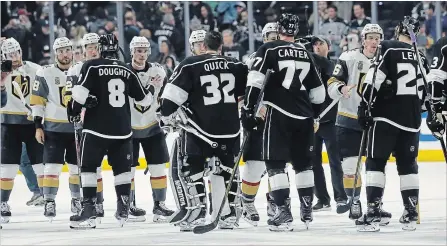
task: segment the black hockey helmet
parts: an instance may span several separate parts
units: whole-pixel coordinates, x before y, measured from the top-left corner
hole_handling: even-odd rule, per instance
[[[416,34],[417,35],[419,33],[420,27],[421,26],[419,21],[417,19],[410,16],[404,16],[404,20],[400,22],[399,23],[396,27],[395,30],[395,39],[397,40],[399,35],[404,35],[410,37],[409,28],[411,28],[415,35]]]
[[[99,39],[99,45],[101,57],[105,58],[108,57],[118,58],[118,54],[119,50],[118,40],[114,34],[104,34],[106,35],[101,35]]]
[[[219,50],[219,49],[223,43],[223,38],[220,32],[212,31],[208,31],[205,36],[204,43],[207,49],[215,51]]]
[[[283,13],[280,17],[278,21],[278,34],[280,34],[288,36],[296,36],[299,30],[299,17],[296,15],[288,13]]]

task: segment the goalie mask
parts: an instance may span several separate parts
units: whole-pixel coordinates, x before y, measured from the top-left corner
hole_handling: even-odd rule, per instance
[[[409,16],[405,16],[403,21],[399,22],[395,29],[395,39],[398,40],[399,35],[404,35],[410,37],[409,27],[410,28],[411,28],[415,35],[416,33],[416,36],[419,32],[420,28],[420,24],[418,20],[414,18]]]

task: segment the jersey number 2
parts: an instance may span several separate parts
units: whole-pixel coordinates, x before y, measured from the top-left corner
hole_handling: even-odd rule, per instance
[[[211,96],[204,96],[204,105],[210,105],[219,103],[222,99],[222,94],[223,92],[224,103],[236,103],[235,97],[229,94],[233,90],[235,86],[235,78],[233,74],[229,73],[221,73],[220,76],[220,83],[218,77],[214,75],[205,75],[200,77],[200,81],[202,86],[205,84],[210,83],[206,87],[207,94],[211,94]],[[223,81],[228,81],[228,84],[221,89],[219,89],[220,85]]]
[[[285,61],[280,61],[278,62],[278,66],[279,70],[286,68],[286,72],[284,80],[282,84],[283,88],[289,89],[294,79],[295,74],[296,70],[301,70],[299,74],[299,81],[302,85],[302,83],[306,77],[310,70],[310,63],[306,62],[290,60],[283,60]]]
[[[421,99],[421,94],[422,92],[415,88],[421,83],[419,82],[421,78],[417,79],[417,74],[420,74],[420,70],[415,68],[412,64],[408,63],[398,63],[397,66],[398,73],[402,72],[407,71],[407,73],[397,79],[397,91],[396,95],[418,95]]]
[[[112,79],[108,82],[109,100],[109,104],[113,107],[120,107],[124,106],[125,102],[125,97],[124,93],[125,89],[125,85],[123,81],[120,79]]]

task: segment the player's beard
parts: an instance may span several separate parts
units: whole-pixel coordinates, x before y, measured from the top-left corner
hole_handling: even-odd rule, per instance
[[[71,59],[67,58],[65,58],[61,60],[58,60],[59,64],[64,65],[62,66],[69,65],[71,63]]]

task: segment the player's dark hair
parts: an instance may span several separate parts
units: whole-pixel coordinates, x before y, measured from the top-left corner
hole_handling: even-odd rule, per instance
[[[329,9],[330,8],[334,9],[335,12],[338,12],[338,8],[334,5],[330,5],[326,8]]]
[[[220,32],[213,31],[209,31],[206,35],[204,41],[204,43],[207,49],[210,50],[217,51],[222,44],[223,44],[223,40],[222,36]]]

